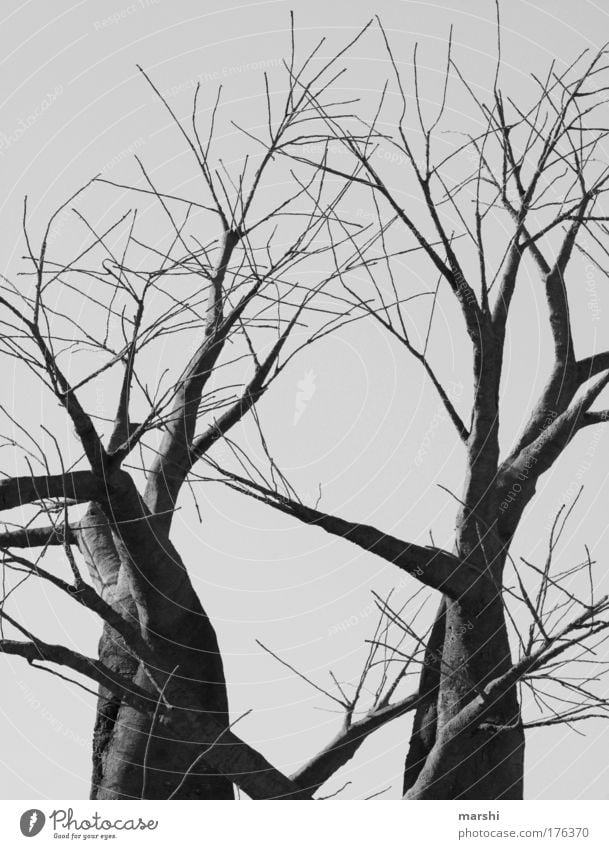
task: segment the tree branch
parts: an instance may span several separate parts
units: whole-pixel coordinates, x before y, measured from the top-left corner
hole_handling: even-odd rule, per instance
[[[336,772],[353,757],[370,734],[394,719],[402,716],[418,707],[420,700],[418,694],[413,694],[394,704],[372,709],[362,718],[341,731],[326,747],[291,776],[291,780],[308,791],[315,792]]]
[[[63,525],[58,527],[52,526],[44,527],[20,528],[0,532],[0,548],[32,548],[53,546],[76,545],[77,541],[76,535],[71,527]]]
[[[311,799],[311,794],[299,787],[268,762],[263,756],[215,719],[212,714],[192,713],[185,710],[171,709],[165,712],[165,724],[163,729],[170,738],[178,741],[193,740],[218,741],[210,746],[208,742],[201,742],[203,759],[214,769],[229,778],[254,799]],[[0,640],[0,652],[24,658],[30,663],[44,661],[67,667],[94,680],[103,687],[109,689],[141,713],[152,716],[157,708],[158,700],[99,661],[82,655],[63,646],[47,644],[37,639],[31,642]],[[167,727],[167,720],[172,724]]]
[[[72,501],[80,503],[99,499],[103,491],[95,475],[88,471],[75,471],[75,472],[58,475],[28,476],[6,478],[0,482],[0,511],[7,510],[37,501],[57,499]]]
[[[227,410],[210,426],[206,432],[194,440],[190,451],[191,465],[198,459],[204,456],[214,443],[228,432],[255,405],[265,392],[268,385],[267,379],[273,366],[277,361],[284,345],[299,316],[300,312],[298,311],[288,325],[265,359],[257,367],[253,377],[245,389],[240,399]]]
[[[489,578],[474,566],[439,548],[408,543],[368,525],[348,521],[307,506],[259,484],[216,466],[217,470],[226,477],[223,483],[307,524],[319,527],[331,534],[343,538],[397,566],[428,586],[441,591],[449,597],[467,604],[474,604],[483,597],[487,597],[493,586]]]
[[[240,301],[227,317],[217,324],[209,323],[204,340],[187,367],[178,389],[175,402],[157,455],[149,472],[148,481],[144,497],[152,513],[162,515],[161,522],[168,531],[180,488],[192,466],[191,449],[203,390],[213,371],[229,333],[259,288],[258,282]],[[215,277],[223,280],[226,269],[223,265],[223,271],[218,270]]]

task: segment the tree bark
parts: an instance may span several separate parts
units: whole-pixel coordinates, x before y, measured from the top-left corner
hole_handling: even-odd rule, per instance
[[[171,721],[161,728],[158,723],[152,728],[152,721],[104,687],[100,687],[93,737],[91,799],[168,799],[234,799],[232,782],[213,771],[202,762],[183,779],[193,762],[202,742],[212,744],[213,740],[176,742],[171,737]],[[191,587],[189,605],[176,616],[175,604],[168,599],[168,619],[173,623],[170,633],[153,632],[147,639],[157,661],[155,670],[146,669],[117,633],[106,624],[98,647],[100,660],[148,693],[153,706],[162,698],[177,709],[181,708],[212,713],[223,727],[229,726],[228,701],[222,662],[215,631]],[[78,541],[92,580],[101,595],[126,619],[139,627],[138,609],[130,589],[124,551],[99,505],[91,504],[78,530]]]
[[[444,642],[446,607],[446,600],[443,596],[440,604],[426,648],[420,679],[420,690],[422,701],[415,714],[404,773],[403,792],[407,793],[416,781],[435,742],[437,729],[438,697],[441,674],[441,661]]]
[[[482,687],[509,670],[512,662],[501,595],[497,595],[477,610],[446,598],[440,608],[430,639],[421,678],[421,687],[426,686],[429,697],[416,714],[405,768],[404,787],[405,799],[521,799],[523,795],[524,739],[516,686],[512,687],[491,706],[482,726],[465,727],[456,739],[446,734],[445,729],[465,705],[477,697]]]
[[[225,777],[214,773],[202,760],[191,770],[201,743],[211,745],[215,740],[188,740],[178,743],[171,737],[172,725],[171,720],[161,727],[132,707],[102,692],[98,707],[93,755],[94,767],[91,798],[104,799],[144,798],[149,799],[233,799],[233,785]],[[188,646],[158,645],[158,654],[165,681],[164,697],[174,708],[211,713],[226,728],[229,724],[227,695],[221,660],[212,626],[200,610],[195,617],[189,617],[196,632],[176,634],[176,643],[187,642]],[[133,677],[134,683],[150,694],[151,703],[159,700],[159,694],[140,663]],[[101,649],[107,663],[109,658],[119,665],[125,656],[118,645],[108,648],[112,638],[103,633]],[[172,670],[179,665],[180,671],[172,675]]]

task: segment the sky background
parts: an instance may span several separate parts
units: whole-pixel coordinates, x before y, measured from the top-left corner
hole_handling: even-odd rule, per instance
[[[492,81],[495,58],[494,4],[477,0],[467,3],[270,1],[223,5],[191,0],[77,3],[4,0],[1,15],[0,135],[2,272],[13,279],[22,266],[21,210],[27,194],[32,230],[38,231],[55,208],[96,172],[125,183],[135,174],[134,152],[165,180],[190,189],[187,161],[174,129],[135,66],[144,66],[179,114],[187,117],[197,80],[205,110],[211,107],[218,83],[223,84],[225,121],[217,139],[227,161],[240,158],[241,137],[228,126],[230,117],[245,127],[259,127],[264,107],[263,70],[281,91],[281,59],[289,52],[289,10],[294,9],[300,55],[327,35],[327,56],[344,45],[373,14],[380,14],[407,80],[416,40],[429,106],[438,102],[447,34],[452,22],[455,59],[483,93]],[[343,682],[356,680],[376,619],[371,590],[383,594],[393,588],[400,604],[419,587],[384,562],[218,486],[198,486],[202,523],[185,493],[173,537],[217,632],[223,652],[233,718],[252,708],[236,730],[282,769],[292,772],[335,734],[340,720],[330,702],[258,648],[257,639],[326,687],[330,669]],[[426,541],[431,530],[438,544],[450,547],[456,504],[440,485],[460,493],[463,471],[463,451],[429,384],[404,351],[371,324],[360,323],[299,355],[259,408],[274,455],[306,501],[315,498],[321,482],[325,509],[418,542]],[[0,798],[84,798],[88,795],[94,698],[17,660],[0,658],[3,686],[0,707]],[[511,554],[542,562],[552,518],[560,506],[585,487],[560,549],[561,568],[580,560],[586,543],[597,561],[598,595],[607,592],[607,434],[595,427],[580,435],[555,469],[543,478]],[[552,60],[569,61],[585,48],[598,48],[609,36],[609,21],[600,4],[517,0],[502,5],[504,86],[516,98],[531,92],[529,72],[541,74]],[[563,727],[538,729],[528,733],[525,791],[527,798],[608,798],[609,726],[597,721],[578,728],[585,736]],[[504,372],[508,413],[502,423],[502,443],[507,449],[545,378],[548,356],[544,305],[538,286],[517,293]],[[380,798],[398,798],[410,726],[407,717],[374,734],[351,763],[326,786],[328,794],[350,780],[345,797],[360,798],[389,788]],[[27,585],[15,600],[13,609],[42,636],[95,653],[98,636],[96,621],[45,588]],[[580,354],[609,347],[608,282],[577,255],[571,265],[576,340]],[[67,440],[66,422],[32,379],[9,364],[5,368],[1,403],[36,432],[41,422]],[[470,390],[466,357],[447,305],[434,324],[434,355],[464,417]],[[338,90],[370,101],[390,74],[378,33],[356,45],[345,63],[349,69]],[[451,89],[449,112],[459,124],[474,113],[462,90]],[[81,245],[83,234],[69,217],[58,223],[60,246]],[[396,186],[406,179],[403,162],[381,162]],[[2,456],[2,472],[27,471],[9,451]],[[108,385],[92,401],[109,412],[114,400]],[[239,433],[241,444],[254,452],[253,431],[246,426]],[[365,221],[367,212],[355,195],[350,212]],[[268,187],[280,201],[285,184]],[[421,270],[404,262],[403,270],[419,277]],[[429,600],[428,620],[437,603]]]

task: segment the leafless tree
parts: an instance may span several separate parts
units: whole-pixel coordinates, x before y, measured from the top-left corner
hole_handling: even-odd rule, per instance
[[[324,172],[297,174],[279,154],[285,144],[306,132],[312,94],[338,117],[344,107],[324,96],[340,55],[311,69],[311,55],[297,67],[293,43],[282,96],[272,96],[266,76],[266,132],[259,138],[233,122],[245,148],[238,166],[226,167],[215,137],[222,110],[220,90],[204,130],[197,86],[191,116],[182,120],[143,69],[142,74],[157,95],[200,178],[199,200],[160,186],[139,158],[140,180],[127,187],[99,176],[73,194],[50,217],[37,248],[25,204],[23,222],[27,269],[14,281],[3,276],[0,300],[4,361],[34,374],[47,405],[54,398],[71,424],[71,440],[51,428],[54,412],[41,423],[20,422],[4,407],[8,428],[5,443],[21,467],[0,482],[0,507],[5,513],[5,527],[0,536],[4,575],[0,651],[23,657],[36,666],[63,665],[100,685],[93,745],[93,798],[233,798],[233,780],[255,798],[293,793],[295,785],[271,769],[264,759],[231,736],[225,677],[215,631],[194,589],[189,571],[172,543],[172,521],[193,467],[253,409],[297,352],[349,319],[344,313],[326,312],[306,331],[315,296],[334,279],[337,267],[354,268],[362,262],[351,241],[367,229],[344,220],[336,209],[349,186],[331,186]],[[49,645],[9,609],[23,581],[44,580],[98,616],[104,624],[98,658],[84,657],[65,646]],[[60,256],[54,225],[69,214],[84,244],[66,260]],[[112,209],[121,199],[145,203],[106,223],[98,209]],[[42,565],[50,552],[64,549],[67,578]],[[115,394],[113,408],[95,402],[98,389]],[[335,218],[348,228],[349,240],[335,230]],[[281,198],[268,186],[285,185]]]
[[[34,374],[70,421],[76,438],[69,442],[42,423],[40,440],[30,422],[20,423],[8,411],[7,447],[19,453],[23,469],[0,482],[0,508],[8,513],[1,539],[4,575],[0,651],[99,690],[94,740],[92,795],[96,798],[233,798],[233,783],[254,799],[323,797],[323,786],[374,731],[397,717],[415,713],[405,772],[405,798],[520,798],[525,728],[607,715],[594,652],[609,630],[608,600],[594,597],[593,558],[556,570],[556,551],[570,510],[562,509],[551,531],[547,558],[541,566],[509,553],[522,515],[534,495],[537,483],[582,428],[606,420],[593,406],[609,379],[609,352],[575,357],[565,280],[569,260],[578,246],[603,269],[606,229],[599,206],[609,172],[598,156],[607,130],[598,127],[597,109],[604,104],[605,53],[548,72],[531,104],[515,103],[502,93],[500,61],[488,105],[458,72],[449,47],[441,108],[426,120],[414,56],[414,96],[407,95],[388,41],[379,29],[393,70],[400,106],[391,134],[386,87],[370,122],[331,92],[342,51],[329,62],[319,61],[319,46],[297,67],[294,51],[286,64],[287,92],[278,109],[267,85],[267,135],[240,130],[256,152],[233,173],[214,152],[214,131],[222,107],[218,99],[203,138],[196,93],[190,122],[181,120],[149,79],[193,159],[207,193],[201,202],[158,186],[142,162],[139,183],[125,187],[98,177],[54,212],[36,250],[25,208],[24,231],[29,269],[16,284],[4,278],[1,297],[3,354]],[[266,650],[337,705],[345,718],[338,735],[289,777],[238,736],[230,719],[221,652],[187,569],[171,541],[173,518],[187,483],[216,480],[380,557],[442,596],[438,612],[428,632],[416,630],[420,606],[414,596],[398,608],[390,597],[374,596],[380,615],[359,678],[349,683],[334,675],[332,691]],[[422,365],[464,445],[466,467],[453,551],[397,537],[304,503],[273,459],[256,405],[292,357],[310,343],[354,320],[373,320]],[[518,282],[533,263],[539,270],[548,305],[554,360],[547,384],[509,456],[499,456],[500,385],[510,304]],[[45,641],[10,610],[18,588],[31,579],[45,581],[100,618],[104,629],[97,658]],[[429,343],[435,304],[445,296],[455,299],[473,354],[473,400],[468,424],[431,361]],[[452,84],[462,84],[480,111],[484,127],[463,135],[448,155],[434,157]],[[424,348],[415,347],[408,332],[412,295],[399,275],[404,257],[427,264],[433,279]],[[390,145],[408,160],[423,205],[411,213],[376,166],[378,145]],[[80,207],[118,191],[146,200],[146,214],[132,210],[100,226]],[[87,235],[88,242],[68,261],[54,257],[53,225],[69,207]],[[258,468],[229,431],[248,414],[255,419],[269,468]],[[364,198],[374,223],[361,227],[349,219],[343,200],[354,191]],[[276,169],[292,178],[293,194],[269,202],[265,182]],[[112,414],[91,408],[91,392],[104,381],[117,395]],[[567,580],[575,573],[590,576],[589,596],[571,593]],[[512,228],[500,253],[491,231],[506,232],[503,215]],[[186,363],[166,354],[166,342],[177,352],[193,347]],[[44,562],[53,552],[63,553],[63,573]],[[418,129],[405,121],[414,108]],[[200,239],[213,226],[218,236]]]
[[[530,100],[511,97],[502,87],[500,27],[498,22],[498,61],[488,96],[481,95],[480,80],[467,81],[453,58],[452,34],[448,41],[444,81],[435,111],[424,94],[416,48],[409,77],[401,73],[390,42],[380,23],[377,32],[392,75],[366,121],[360,108],[337,120],[312,93],[307,97],[319,120],[305,148],[294,145],[284,153],[316,173],[320,170],[357,188],[359,201],[379,224],[364,265],[368,283],[340,271],[336,302],[369,318],[420,363],[464,447],[463,491],[458,497],[453,551],[396,537],[361,522],[347,520],[296,498],[282,486],[269,486],[258,476],[216,466],[217,479],[288,514],[375,554],[441,594],[437,616],[425,643],[413,729],[405,765],[404,798],[522,798],[525,722],[519,689],[545,683],[572,689],[562,708],[535,693],[544,714],[536,723],[569,722],[605,712],[603,699],[588,693],[588,677],[578,683],[561,676],[564,651],[579,647],[584,654],[607,625],[605,600],[577,599],[565,588],[566,569],[552,575],[553,537],[546,566],[532,567],[540,582],[533,590],[520,573],[513,589],[511,549],[525,509],[533,502],[538,482],[586,427],[602,426],[609,416],[597,403],[609,380],[609,350],[577,355],[570,319],[570,299],[583,297],[581,273],[570,261],[579,250],[606,276],[609,233],[601,206],[609,181],[604,145],[607,135],[607,49],[583,53],[565,68],[554,62],[543,79],[532,75]],[[504,419],[506,333],[515,291],[537,278],[546,302],[552,362],[545,386],[508,453],[500,452],[499,428]],[[456,306],[460,326],[454,330],[455,345],[469,345],[473,372],[471,409],[464,413],[442,379],[448,365],[433,345],[432,323],[439,299]],[[516,593],[532,618],[529,636],[510,639],[509,599]],[[477,110],[474,122],[459,122],[448,106],[457,86]],[[409,176],[385,176],[379,150],[396,151],[408,166]],[[428,294],[427,326],[415,327],[421,316],[413,306]],[[549,586],[565,594],[550,610],[546,605]],[[403,258],[408,252],[416,273],[405,275]],[[579,613],[568,619],[570,604],[579,605]],[[428,279],[423,291],[417,288],[417,279]]]

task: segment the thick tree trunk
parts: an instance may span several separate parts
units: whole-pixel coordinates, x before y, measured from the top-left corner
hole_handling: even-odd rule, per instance
[[[145,798],[150,799],[234,799],[232,783],[223,777],[214,773],[201,761],[191,769],[201,742],[212,744],[213,740],[175,742],[158,723],[151,729],[151,720],[127,705],[100,692],[93,752],[94,772],[91,797],[99,799]],[[155,673],[156,680],[164,683],[162,697],[180,713],[181,709],[214,714],[224,728],[229,725],[227,695],[221,659],[214,630],[200,607],[185,618],[184,625],[175,635],[174,642],[158,641],[156,651],[163,674]],[[152,703],[159,702],[161,695],[140,664],[133,675],[134,683],[149,692]],[[102,638],[101,654],[109,653],[114,665],[122,663],[124,655],[113,635],[106,632]]]
[[[211,771],[201,761],[189,772],[201,744],[215,741],[188,741],[178,744],[156,723],[154,729],[150,719],[130,707],[104,688],[100,688],[93,738],[93,762],[91,799],[126,799],[133,798],[164,799],[234,799],[233,787],[231,781]],[[187,607],[176,616],[175,603],[168,600],[168,619],[172,624],[170,632],[148,634],[148,642],[158,660],[153,676],[139,662],[114,630],[105,625],[100,642],[99,657],[112,669],[119,672],[149,693],[153,708],[162,699],[174,707],[178,716],[186,709],[198,712],[212,712],[223,728],[229,725],[228,702],[222,661],[214,629],[193,590]],[[121,559],[124,555],[101,509],[93,504],[89,508],[78,532],[79,545],[94,584],[102,596],[130,622],[139,626],[138,612]]]
[[[431,679],[433,685],[432,696],[416,715],[405,771],[405,792],[408,799],[521,799],[523,792],[524,742],[516,688],[512,688],[503,698],[492,705],[481,727],[464,728],[457,737],[448,738],[443,730],[464,706],[474,698],[485,684],[507,671],[512,666],[502,600],[498,596],[476,614],[462,608],[458,602],[446,601],[444,610],[440,609],[437,622],[443,621],[440,676],[435,647],[428,657],[422,675],[422,681]],[[437,637],[440,628],[437,623],[434,631]]]
[[[441,787],[441,798],[488,799],[522,799],[524,738],[520,722],[519,708],[516,689],[512,688],[503,699],[495,704],[486,718],[484,728],[467,729],[459,738],[459,755],[455,763],[445,765],[441,782],[435,790],[431,787],[427,790],[428,798],[438,797],[437,792]],[[443,661],[443,670],[438,699],[438,737],[442,740],[442,729],[466,703],[472,700],[482,686],[506,672],[512,665],[502,601],[498,598],[474,617],[455,602],[447,605]]]
[[[427,644],[422,671],[420,677],[419,692],[423,697],[423,701],[416,710],[404,772],[403,792],[407,793],[416,781],[435,742],[437,726],[438,706],[438,698],[441,675],[441,663],[444,641],[445,627],[446,601],[443,597]]]

